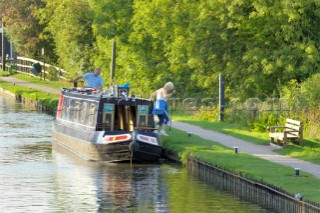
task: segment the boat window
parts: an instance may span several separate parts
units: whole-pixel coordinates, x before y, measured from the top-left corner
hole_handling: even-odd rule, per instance
[[[74,120],[76,123],[79,119],[79,111],[80,107],[79,109],[80,104],[79,101],[76,101],[74,109],[73,118],[74,116]]]
[[[89,120],[88,124],[91,125],[93,125],[95,120],[95,113],[96,113],[95,109],[95,105],[93,102],[90,106]]]
[[[103,111],[102,116],[103,114],[102,120],[102,124],[98,125],[98,127],[107,130],[114,130],[114,117],[115,109],[114,111],[115,106],[116,105],[112,104],[105,103],[103,106]]]
[[[85,124],[86,117],[87,113],[87,102],[82,102],[81,117],[81,121],[79,121],[83,124]]]
[[[137,108],[136,112],[137,114],[136,119],[136,123],[135,128],[140,130],[148,132],[153,131],[154,127],[154,123],[153,116],[150,112],[152,106],[150,105],[146,105],[138,105]]]
[[[68,114],[68,110],[69,104],[68,106],[68,101],[66,98],[63,103],[62,113],[62,117],[60,118],[65,119],[66,119]]]
[[[137,110],[138,114],[137,119],[137,126],[148,126],[149,109],[149,106],[147,105],[139,105]]]
[[[74,103],[73,105],[74,100],[70,99],[69,102],[68,109],[67,107],[67,112],[68,120],[73,121],[74,115],[71,113],[73,113]]]

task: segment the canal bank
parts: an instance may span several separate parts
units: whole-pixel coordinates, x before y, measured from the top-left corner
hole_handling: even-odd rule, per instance
[[[0,184],[1,199],[0,206],[1,212],[86,212],[90,213],[117,212],[163,212],[192,213],[196,212],[207,213],[215,212],[260,213],[271,213],[272,211],[265,210],[258,206],[245,201],[225,191],[216,189],[187,173],[185,167],[175,163],[143,164],[114,164],[99,162],[87,161],[60,147],[56,147],[52,144],[51,131],[52,116],[42,113],[31,111],[22,104],[10,98],[0,96],[0,181],[5,184]]]
[[[23,104],[27,105],[29,109],[47,113],[47,114],[54,115],[55,113],[56,107],[58,103],[58,99],[60,92],[59,90],[51,88],[36,84],[34,84],[15,78],[8,76],[4,77],[0,75],[0,81],[5,81],[0,87],[0,94],[6,95],[11,97]]]
[[[192,134],[197,135],[204,137],[208,140],[216,141],[226,146],[233,147],[234,145],[238,145],[240,149],[238,149],[242,152],[246,151],[250,154],[260,158],[264,156],[268,156],[269,154],[270,159],[274,159],[274,156],[270,155],[270,152],[272,152],[272,149],[268,147],[268,153],[265,153],[265,151],[262,151],[262,147],[261,146],[257,146],[253,144],[233,138],[229,136],[214,132],[210,131],[209,131],[205,133],[202,131],[207,131],[193,125],[187,125],[183,123],[179,122],[173,122],[173,127],[177,129],[179,129],[185,132],[192,132]],[[298,164],[300,163],[294,159],[290,159],[290,162],[293,163],[298,162],[298,163],[293,165],[299,165],[300,165],[300,166],[301,170],[303,170],[307,167],[302,164]],[[286,158],[280,158],[284,160],[276,162],[277,164],[288,163],[288,159]],[[304,202],[299,199],[297,199],[292,201],[299,203]],[[250,149],[255,151],[255,153],[249,153]],[[42,91],[47,92],[46,88],[42,88]],[[14,80],[14,77],[9,80]],[[26,83],[25,85],[31,85]],[[239,144],[240,142],[244,144]],[[318,170],[313,170],[316,171],[320,171]],[[13,82],[11,81],[11,83],[15,83]],[[269,180],[265,180],[266,182]],[[312,174],[312,172],[309,173]]]

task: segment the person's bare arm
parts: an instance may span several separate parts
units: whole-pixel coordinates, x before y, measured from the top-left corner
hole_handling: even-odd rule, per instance
[[[158,90],[154,92],[150,95],[150,100],[152,100],[153,101],[157,94],[157,92]]]
[[[82,76],[79,76],[73,79],[67,81],[69,82],[75,82],[82,78]]]

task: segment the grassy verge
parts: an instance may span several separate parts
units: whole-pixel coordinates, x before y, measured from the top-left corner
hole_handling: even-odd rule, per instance
[[[24,75],[24,74],[15,73],[12,77],[17,78],[21,80],[27,81],[28,82],[37,84],[52,88],[59,89],[65,87],[72,87],[73,85],[72,83],[64,81],[43,81],[40,77]],[[0,77],[1,75],[4,76],[9,75],[9,72],[7,71],[0,71]]]
[[[193,156],[203,161],[227,170],[237,174],[240,174],[245,177],[257,180],[279,187],[291,193],[295,194],[299,193],[303,195],[304,199],[320,202],[320,187],[319,189],[320,180],[307,173],[301,172],[299,177],[295,176],[295,172],[293,168],[287,167],[258,158],[244,153],[234,154],[234,150],[223,146],[218,143],[203,139],[194,135],[189,138],[185,132],[175,129],[170,130],[170,137],[163,137],[163,143],[166,148],[178,154],[181,159],[185,160],[188,155]]]
[[[57,105],[59,96],[55,94],[52,94],[44,92],[25,86],[17,85],[13,85],[10,83],[3,81],[0,80],[0,87],[11,92],[15,94],[35,100],[36,100],[41,104],[44,106],[49,107],[53,109],[55,109]],[[1,75],[2,75],[7,72],[5,72],[1,71],[0,74]]]
[[[185,117],[181,115],[178,117],[174,117],[174,121],[175,120],[187,123],[201,127],[204,129],[216,131],[225,134],[232,136],[236,138],[245,140],[249,142],[261,145],[269,145],[270,138],[269,137],[268,132],[255,132],[241,128],[242,127],[237,124],[231,124],[222,122],[218,122],[204,121],[194,119],[190,120],[190,117]]]
[[[174,120],[180,121],[199,126],[205,129],[211,130],[226,134],[234,137],[240,139],[253,143],[261,145],[269,145],[270,139],[268,131],[262,132],[255,132],[245,129],[240,126],[236,124],[230,124],[222,122],[214,122],[197,120],[197,119],[189,115],[184,115],[180,114],[175,116],[173,116]],[[274,151],[277,153],[291,157],[297,158],[302,160],[320,165],[320,141],[314,139],[304,138],[304,146],[300,146],[290,143],[287,148],[283,149],[278,149]]]

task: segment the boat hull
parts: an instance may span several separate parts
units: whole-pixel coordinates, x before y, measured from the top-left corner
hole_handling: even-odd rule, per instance
[[[136,162],[142,162],[146,163],[151,162],[159,162],[162,156],[163,150],[162,146],[155,145],[137,140],[118,142],[103,144],[81,139],[58,131],[53,130],[52,134],[53,142],[84,158],[88,160],[96,161],[119,162],[127,162],[131,161]],[[91,133],[87,133],[88,137],[86,138],[97,138],[96,134],[100,133]],[[78,135],[75,131],[73,135]],[[64,129],[68,129],[65,126]]]
[[[154,122],[152,113],[153,107],[153,102],[147,99],[137,98],[134,96],[128,97],[129,88],[125,87],[117,87],[118,91],[116,96],[102,93],[97,93],[88,88],[81,89],[75,88],[68,89],[63,88],[59,99],[56,117],[53,123],[53,127],[52,132],[53,142],[88,160],[99,161],[118,162],[122,161],[147,162],[158,162],[162,156],[163,150],[159,136],[154,133]]]

